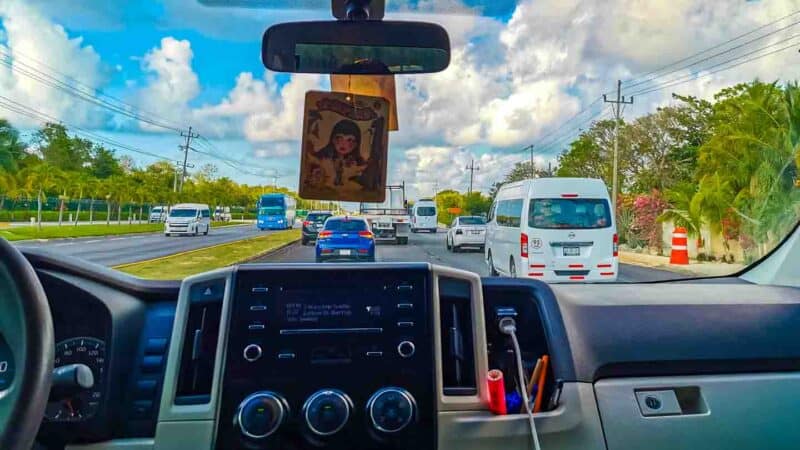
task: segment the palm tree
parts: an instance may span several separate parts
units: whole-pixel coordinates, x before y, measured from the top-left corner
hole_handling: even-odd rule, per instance
[[[702,240],[700,236],[703,219],[701,212],[698,208],[699,204],[693,204],[692,200],[697,192],[696,184],[689,182],[677,184],[674,188],[666,190],[665,194],[670,204],[671,208],[667,209],[656,219],[660,222],[670,221],[677,227],[682,227],[686,228],[688,236],[697,238],[697,245],[698,251],[702,246]]]
[[[116,179],[112,176],[103,180],[98,184],[96,193],[99,194],[99,197],[104,198],[106,202],[107,209],[106,220],[106,225],[110,225],[112,200],[115,194],[116,183]]]
[[[0,210],[2,210],[4,206],[5,202],[7,198],[13,196],[18,189],[18,179],[14,174],[10,172],[0,171]]]
[[[42,216],[42,201],[47,191],[59,186],[59,183],[63,178],[62,172],[57,168],[46,163],[42,163],[24,170],[21,175],[25,181],[26,192],[35,193],[37,200],[37,227],[41,230]]]
[[[82,173],[73,181],[73,188],[77,195],[78,202],[76,210],[76,217],[74,223],[76,227],[79,222],[81,210],[81,206],[84,195],[92,191],[97,181],[86,173]],[[92,218],[93,198],[90,204],[90,223]]]

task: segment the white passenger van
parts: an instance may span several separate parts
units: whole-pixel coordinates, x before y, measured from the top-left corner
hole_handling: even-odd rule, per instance
[[[492,206],[487,227],[485,257],[492,275],[500,274],[515,277],[524,277],[553,282],[615,282],[618,274],[618,237],[607,188],[602,180],[583,178],[540,178],[507,184],[500,189]]]
[[[419,199],[414,205],[412,209],[411,226],[411,231],[415,233],[424,230],[435,233],[438,227],[438,212],[434,199]]]
[[[186,203],[184,204],[178,204],[172,207],[166,220],[164,232],[165,236],[170,236],[174,234],[186,234],[195,236],[201,233],[205,235],[209,234],[211,223],[211,213],[208,204],[200,204]]]

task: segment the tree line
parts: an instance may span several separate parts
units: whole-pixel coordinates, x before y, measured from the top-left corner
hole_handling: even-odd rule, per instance
[[[227,177],[218,177],[216,165],[208,164],[189,174],[179,193],[175,188],[178,177],[175,166],[167,161],[161,161],[139,168],[130,157],[117,155],[115,151],[92,141],[75,136],[62,124],[48,123],[34,133],[29,141],[23,140],[19,132],[6,119],[0,119],[0,212],[4,216],[1,220],[20,220],[20,208],[35,204],[37,224],[45,218],[58,220],[60,225],[69,213],[74,213],[73,220],[104,220],[108,223],[136,217],[145,219],[151,206],[190,202],[206,203],[212,206],[233,206],[245,211],[252,211],[259,194],[277,191],[295,195],[287,189],[261,185],[252,186],[238,183]],[[56,199],[53,211],[46,211],[49,200]],[[300,208],[306,203],[300,201]]]
[[[732,241],[738,242],[749,259],[760,257],[779,243],[796,224],[800,213],[800,191],[797,180],[800,161],[800,87],[796,82],[783,84],[756,80],[719,90],[710,101],[688,96],[673,95],[675,103],[633,120],[619,122],[619,163],[620,179],[617,215],[621,238],[630,245],[661,247],[661,223],[668,221],[687,228],[690,236],[699,239],[701,227],[705,225],[723,237],[726,249]],[[572,141],[559,157],[555,176],[601,178],[611,187],[615,120],[599,120]],[[531,169],[523,163],[518,165],[500,184],[529,177]],[[551,175],[538,170],[536,176]]]

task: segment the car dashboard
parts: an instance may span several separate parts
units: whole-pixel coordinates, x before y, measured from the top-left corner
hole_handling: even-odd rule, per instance
[[[544,354],[551,361],[535,388],[542,402],[534,416],[542,449],[794,448],[800,433],[790,422],[800,409],[800,290],[760,286],[733,279],[630,285],[548,285],[537,281],[479,277],[470,273],[427,264],[243,265],[194,276],[178,282],[148,282],[73,261],[56,260],[34,251],[25,253],[37,271],[50,301],[56,335],[56,365],[84,363],[95,373],[94,388],[50,402],[37,439],[43,448],[155,450],[194,449],[439,449],[532,448],[528,418],[513,396],[517,386],[513,343],[497,326],[502,317],[514,317],[526,377]],[[502,371],[508,414],[490,412],[490,368]]]

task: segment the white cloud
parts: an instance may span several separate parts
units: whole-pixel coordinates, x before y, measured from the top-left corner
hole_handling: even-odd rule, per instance
[[[103,114],[97,114],[90,105],[64,92],[35,80],[31,75],[41,78],[41,71],[50,74],[56,72],[79,81],[84,85],[94,88],[102,87],[106,79],[100,57],[92,46],[86,45],[81,37],[71,37],[62,26],[53,23],[21,0],[2,0],[0,4],[0,20],[5,31],[0,37],[0,51],[11,55],[12,69],[4,65],[0,66],[0,94],[52,117],[68,119],[69,123],[80,126],[100,126],[107,117]],[[38,121],[2,110],[3,115],[10,118],[16,125],[27,126],[37,125]]]
[[[178,40],[170,36],[161,39],[160,46],[152,49],[141,59],[142,70],[149,75],[148,82],[137,95],[138,103],[142,110],[155,113],[163,117],[167,117],[174,121],[188,118],[190,113],[188,103],[197,96],[200,91],[200,85],[198,76],[194,71],[191,64],[194,56],[190,42],[186,40]],[[151,129],[152,125],[141,123],[142,128]]]
[[[278,142],[264,147],[260,147],[254,150],[254,156],[261,159],[282,158],[299,155],[300,151],[300,146],[298,142]]]

